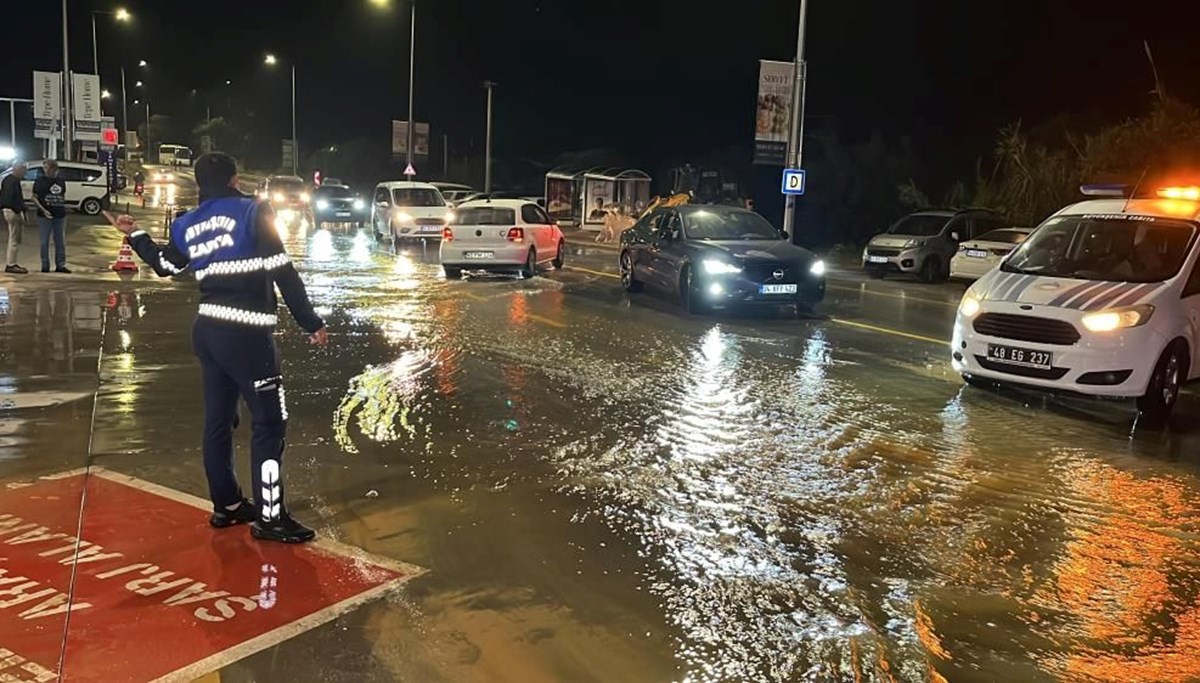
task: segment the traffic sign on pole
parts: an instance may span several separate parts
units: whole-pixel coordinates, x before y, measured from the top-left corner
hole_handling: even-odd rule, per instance
[[[406,165],[404,172],[405,176],[411,177],[416,175],[416,170],[411,163]]]
[[[802,169],[784,169],[782,177],[782,194],[787,195],[802,195],[805,193],[806,181],[806,171]]]

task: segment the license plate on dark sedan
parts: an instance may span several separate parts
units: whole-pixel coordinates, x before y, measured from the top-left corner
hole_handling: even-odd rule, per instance
[[[347,211],[339,211],[335,213],[335,217],[342,218],[347,218],[351,217],[351,212]]]
[[[798,290],[798,286],[795,284],[765,284],[760,286],[760,294],[768,295],[773,294],[796,294]]]
[[[1004,364],[1044,370],[1050,370],[1053,366],[1053,353],[1047,352],[999,345],[989,344],[987,351],[987,358],[991,361]]]

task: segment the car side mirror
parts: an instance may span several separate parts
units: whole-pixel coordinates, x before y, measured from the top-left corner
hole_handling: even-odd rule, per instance
[[[786,240],[790,238],[790,234],[785,230],[781,230],[780,233],[782,239]]]
[[[951,239],[956,242],[962,241],[959,232],[955,231],[952,231],[950,234]]]

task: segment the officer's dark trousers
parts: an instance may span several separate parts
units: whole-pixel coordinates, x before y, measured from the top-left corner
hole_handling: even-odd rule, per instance
[[[281,461],[285,443],[287,412],[277,353],[271,329],[240,326],[201,318],[193,325],[193,346],[202,366],[205,415],[203,446],[204,463],[214,509],[221,509],[239,502],[243,495],[236,479],[233,462],[233,438],[239,398],[247,403],[252,419],[252,441],[251,445],[253,498],[260,520],[268,523],[276,519],[284,512]]]

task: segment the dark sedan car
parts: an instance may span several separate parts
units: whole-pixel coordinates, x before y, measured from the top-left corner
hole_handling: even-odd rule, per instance
[[[313,194],[313,208],[314,224],[316,228],[320,228],[323,224],[351,224],[357,227],[361,227],[369,217],[369,211],[365,201],[345,185],[334,185],[326,183],[316,188]]]
[[[699,313],[714,309],[794,306],[798,314],[806,314],[825,297],[825,264],[808,250],[792,245],[785,235],[756,213],[739,208],[724,206],[686,205],[660,209],[644,217],[621,235],[620,267],[622,282],[627,291],[635,292],[647,287],[678,295],[689,312]]]

